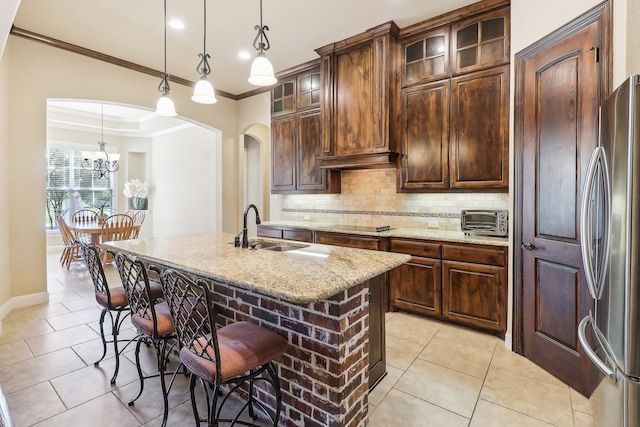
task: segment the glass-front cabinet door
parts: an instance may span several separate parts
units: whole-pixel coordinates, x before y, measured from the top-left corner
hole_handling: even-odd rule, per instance
[[[437,30],[422,36],[405,41],[402,45],[402,50],[403,54],[402,59],[402,83],[403,87],[411,85],[435,80],[447,77],[449,74],[449,40],[450,28],[446,28]]]
[[[454,74],[473,71],[509,62],[509,33],[510,29],[509,14],[509,7],[473,19],[462,22],[453,26],[452,34],[452,66]]]
[[[295,87],[296,79],[291,79],[278,83],[272,90],[272,115],[280,115],[294,112],[296,111],[295,96]]]

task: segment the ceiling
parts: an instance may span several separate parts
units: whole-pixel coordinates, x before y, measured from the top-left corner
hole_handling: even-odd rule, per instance
[[[21,0],[14,22],[16,27],[109,55],[157,70],[163,70],[163,2],[159,0]],[[470,4],[476,0],[263,0],[263,24],[268,26],[267,36],[271,44],[267,54],[277,72],[317,58],[315,49],[362,32],[379,24],[392,20],[401,28]],[[252,59],[256,52],[251,45],[257,33],[254,26],[259,24],[259,0],[208,1],[207,6],[207,51],[211,56],[212,72],[210,78],[216,88],[234,95],[241,95],[257,88],[247,82]],[[166,0],[168,20],[179,19],[186,25],[183,30],[167,27],[167,73],[195,82],[199,78],[196,69],[203,46],[203,1]],[[240,51],[250,52],[251,59],[240,59],[238,55]]]

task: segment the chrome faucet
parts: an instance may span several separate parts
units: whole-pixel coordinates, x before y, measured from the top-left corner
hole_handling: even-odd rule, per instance
[[[242,242],[242,248],[248,248],[249,246],[248,240],[247,223],[247,216],[250,209],[252,208],[255,210],[256,218],[256,225],[260,224],[261,222],[259,214],[258,209],[254,204],[249,204],[244,212],[243,219]]]

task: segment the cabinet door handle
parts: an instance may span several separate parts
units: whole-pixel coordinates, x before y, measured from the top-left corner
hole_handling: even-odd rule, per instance
[[[530,242],[526,242],[521,244],[521,248],[525,250],[531,251],[535,249],[535,246],[531,243]]]

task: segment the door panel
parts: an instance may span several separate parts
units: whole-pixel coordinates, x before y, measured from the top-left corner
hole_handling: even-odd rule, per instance
[[[593,46],[600,44],[600,21],[595,21],[569,34],[523,61],[522,92],[522,198],[522,242],[527,250],[522,250],[522,277],[523,349],[524,355],[583,394],[591,393],[591,366],[587,356],[582,354],[577,337],[578,323],[592,305],[584,276],[580,249],[579,212],[583,182],[592,149],[596,146],[598,125],[597,118],[601,85],[600,64],[594,60]]]

